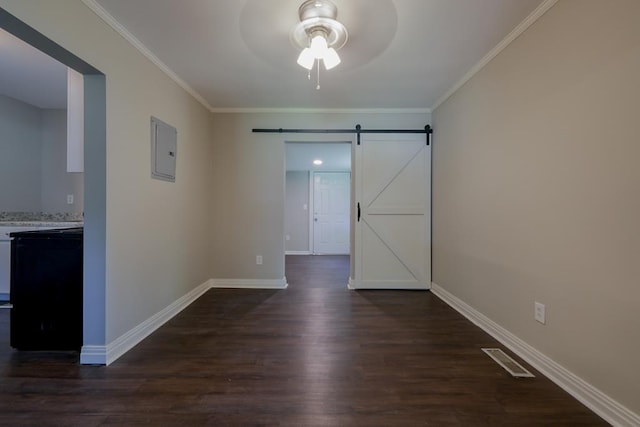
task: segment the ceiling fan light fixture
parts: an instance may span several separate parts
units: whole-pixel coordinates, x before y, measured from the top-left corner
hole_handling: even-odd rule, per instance
[[[291,33],[291,41],[302,50],[296,63],[311,72],[317,59],[318,65],[322,61],[326,70],[330,70],[342,62],[337,52],[340,48],[344,46],[348,38],[348,34],[344,25],[336,20],[337,16],[337,6],[330,0],[306,0],[299,8],[299,15],[300,21],[293,29]]]
[[[301,52],[298,58],[297,63],[304,68],[308,70],[312,69],[316,59],[312,52],[313,51],[309,48],[304,48]]]

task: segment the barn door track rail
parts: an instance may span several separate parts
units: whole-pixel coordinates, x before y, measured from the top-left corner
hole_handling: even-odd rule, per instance
[[[357,134],[357,144],[360,145],[360,135],[365,133],[372,134],[426,134],[426,144],[430,145],[433,130],[430,125],[426,125],[423,129],[362,129],[361,125],[358,124],[354,129],[293,129],[279,128],[275,129],[261,128],[256,128],[252,129],[252,132],[257,133],[296,133],[319,134]]]

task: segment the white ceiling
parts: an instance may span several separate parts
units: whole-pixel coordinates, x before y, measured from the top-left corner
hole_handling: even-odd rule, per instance
[[[333,70],[321,72],[321,90],[315,90],[315,76],[308,82],[306,70],[295,64],[298,52],[289,39],[289,32],[298,21],[297,10],[303,0],[82,0],[110,23],[124,31],[124,36],[141,43],[149,56],[213,111],[229,111],[247,109],[407,109],[428,110],[544,1],[540,0],[334,0],[339,9],[338,18],[349,30],[349,41],[339,52],[344,62]],[[66,93],[66,68],[45,55],[34,55],[30,48],[2,31],[0,35],[0,93],[13,97],[43,108],[64,108]]]
[[[107,13],[191,88],[213,109],[301,108],[342,109],[428,109],[544,1],[540,0],[334,0],[339,9],[338,18],[349,30],[349,41],[339,52],[344,61],[333,70],[321,72],[321,89],[317,92],[314,81],[308,82],[306,71],[296,64],[298,51],[289,40],[290,31],[298,21],[297,11],[302,0],[84,0],[88,5]]]
[[[286,142],[286,171],[351,171],[351,143],[335,143],[321,142],[317,143],[305,142]],[[322,165],[318,166],[312,163],[317,159],[322,160]]]
[[[4,95],[44,109],[56,108],[61,109],[66,109],[66,103],[67,67],[61,63],[8,33],[0,28],[0,95]]]

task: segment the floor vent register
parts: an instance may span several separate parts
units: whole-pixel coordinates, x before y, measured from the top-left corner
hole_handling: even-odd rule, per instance
[[[534,375],[500,349],[498,348],[482,348],[482,352],[483,351],[507,371],[514,377],[535,377]]]

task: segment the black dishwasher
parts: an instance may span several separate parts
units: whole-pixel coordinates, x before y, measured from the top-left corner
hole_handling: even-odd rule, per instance
[[[11,233],[11,269],[10,296],[11,300],[10,345],[19,350],[80,350],[82,343],[82,295],[83,273],[83,228],[60,229]]]

